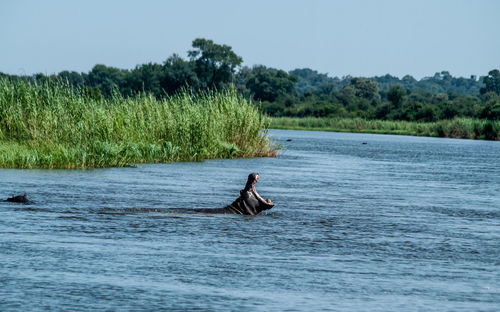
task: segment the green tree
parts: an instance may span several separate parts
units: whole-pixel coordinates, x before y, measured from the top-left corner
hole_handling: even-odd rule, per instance
[[[500,120],[500,96],[494,92],[490,92],[485,94],[485,105],[482,111],[480,116],[481,118],[485,118],[491,120]]]
[[[391,107],[389,104],[385,103],[386,104],[379,105],[376,109],[374,115],[375,119],[388,119],[389,116],[391,111]]]
[[[307,68],[300,69],[294,69],[288,73],[297,77],[298,77],[298,81],[296,85],[297,92],[301,94],[307,91],[316,90],[322,85],[328,84],[332,84],[336,80],[327,76],[327,74],[321,74],[314,70]],[[337,91],[339,88],[337,85]]]
[[[163,73],[163,69],[161,65],[154,63],[146,63],[148,64],[137,65],[136,68],[132,70],[126,79],[127,83],[126,84],[122,84],[121,89],[122,93],[127,94],[135,93],[140,92],[146,92],[151,93],[158,97],[161,96],[163,90],[162,89],[160,83],[161,78]]]
[[[295,95],[295,84],[298,80],[298,78],[283,71],[270,68],[261,65],[253,67],[251,75],[246,84],[247,88],[253,93],[255,99],[257,100],[273,102],[278,98],[285,95]]]
[[[188,51],[188,55],[195,64],[195,70],[198,76],[199,81],[202,83],[202,87],[211,88],[213,87],[220,88],[234,82],[234,74],[236,69],[243,61],[241,57],[235,54],[230,46],[217,44],[210,40],[199,38],[194,40],[192,44],[193,50]]]
[[[194,62],[187,61],[178,56],[179,55],[174,54],[165,61],[163,65],[163,74],[160,83],[162,87],[167,94],[172,94],[177,91],[181,88],[188,88],[199,89],[200,85],[198,77],[195,70]]]
[[[436,108],[431,105],[427,105],[415,112],[415,116],[414,119],[418,121],[427,122],[432,122],[436,120],[436,116],[438,113],[436,112]]]
[[[252,77],[253,72],[252,69],[246,66],[241,67],[235,76],[235,81],[234,83],[237,89],[244,97],[248,98],[252,96],[252,95],[251,91],[247,88],[246,84],[248,80]]]
[[[87,77],[86,85],[99,90],[104,95],[109,96],[115,90],[119,90],[120,86],[124,83],[127,75],[127,71],[112,67],[108,67],[99,63],[98,65],[95,65],[89,73]]]
[[[352,78],[350,84],[354,89],[355,95],[357,96],[373,102],[375,104],[380,101],[380,96],[378,92],[378,87],[376,82],[361,78]]]
[[[392,107],[396,109],[399,109],[402,105],[405,99],[406,91],[398,85],[393,85],[392,87],[391,85],[387,94],[387,99],[392,103]]]
[[[447,103],[443,108],[443,109],[441,112],[440,118],[443,119],[452,119],[459,114],[458,109],[453,105],[449,103]]]
[[[488,76],[487,76],[483,78],[483,82],[485,85],[485,87],[481,88],[480,91],[481,94],[485,94],[489,92],[494,92],[498,95],[500,95],[500,71],[496,69],[489,71]]]
[[[57,78],[70,84],[76,87],[81,87],[85,84],[85,80],[84,76],[77,72],[73,71],[61,71],[57,76]]]

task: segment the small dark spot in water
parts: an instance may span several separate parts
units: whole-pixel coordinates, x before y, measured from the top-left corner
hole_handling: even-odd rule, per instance
[[[363,145],[367,144],[367,142],[362,142]]]
[[[292,141],[292,139],[288,139],[285,141],[290,142]]]
[[[26,193],[22,194],[24,195],[20,195],[9,197],[6,201],[10,202],[21,203],[25,203],[25,204],[29,202]]]

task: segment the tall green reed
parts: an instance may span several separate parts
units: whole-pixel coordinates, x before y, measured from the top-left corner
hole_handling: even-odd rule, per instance
[[[210,91],[194,94],[188,90],[159,101],[148,93],[126,98],[115,92],[110,98],[97,97],[84,89],[76,89],[62,82],[37,84],[1,79],[0,84],[0,167],[25,168],[84,168],[122,166],[136,163],[180,161],[196,161],[213,158],[272,156],[276,154],[277,148],[270,143],[267,133],[269,122],[254,106],[232,89],[215,92]]]

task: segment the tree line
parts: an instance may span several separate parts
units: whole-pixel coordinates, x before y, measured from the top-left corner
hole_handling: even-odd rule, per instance
[[[128,97],[141,92],[150,93],[159,98],[187,89],[194,92],[211,89],[235,88],[246,97],[254,99],[264,112],[272,116],[309,117],[359,117],[369,119],[420,121],[433,121],[458,117],[486,118],[492,120],[500,120],[500,72],[496,68],[483,77],[453,77],[446,71],[418,80],[408,75],[400,78],[389,75],[366,78],[360,77],[331,77],[308,68],[286,71],[259,65],[251,67],[241,66],[244,60],[234,52],[230,46],[218,44],[210,40],[199,38],[192,41],[192,49],[188,51],[186,59],[175,54],[167,58],[162,64],[154,63],[141,64],[130,70],[107,66],[100,64],[96,65],[87,73],[65,71],[52,75],[37,74],[29,76],[19,76],[0,73],[1,78],[26,80],[36,83],[55,80],[66,82],[76,88],[83,88],[96,97],[110,97],[116,92]]]
[[[359,117],[369,119],[419,121],[428,122],[459,117],[468,117],[495,120],[500,119],[500,72],[496,69],[489,72],[487,76],[478,79],[474,77],[468,78],[454,78],[447,72],[436,73],[433,77],[425,78],[418,81],[409,76],[405,76],[401,79],[388,75],[380,77],[366,78],[353,77],[331,78],[308,69],[293,70],[289,73],[299,77],[295,94],[282,96],[273,101],[264,101],[262,105],[267,114],[278,116],[303,117],[311,116],[320,117]]]

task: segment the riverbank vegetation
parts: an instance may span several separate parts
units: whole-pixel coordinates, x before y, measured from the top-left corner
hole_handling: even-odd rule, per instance
[[[369,120],[358,118],[321,118],[311,117],[301,118],[279,117],[277,118],[271,118],[270,128],[281,129],[306,130],[314,130],[344,132],[387,134],[453,138],[474,139],[500,140],[500,121],[495,121],[464,118],[457,118],[450,120],[443,120],[435,122],[421,122],[374,120]]]
[[[488,139],[499,139],[498,124],[500,117],[500,71],[494,68],[484,76],[454,77],[446,70],[418,80],[409,75],[400,78],[389,75],[370,77],[331,77],[308,68],[295,69],[288,72],[260,65],[249,67],[242,66],[243,59],[234,52],[230,46],[217,44],[210,40],[199,38],[194,40],[186,58],[175,54],[167,58],[162,64],[152,63],[138,65],[133,69],[121,69],[100,64],[96,65],[87,73],[65,71],[51,75],[37,74],[29,76],[19,76],[0,73],[0,79],[14,83],[22,82],[27,86],[46,86],[63,81],[68,88],[79,91],[77,102],[93,101],[110,103],[98,107],[119,107],[118,102],[137,103],[133,110],[140,110],[140,105],[146,105],[146,109],[155,109],[152,102],[163,103],[167,101],[185,102],[182,98],[189,97],[194,103],[221,100],[248,105],[255,102],[259,110],[273,118],[273,126],[282,128],[335,129],[341,131],[369,131],[373,132]],[[211,152],[202,152],[187,157],[194,158],[206,154],[215,157]],[[252,154],[238,145],[241,155]],[[232,90],[218,93],[212,90]],[[40,101],[29,98],[20,101]],[[240,109],[238,104],[234,104],[232,109]],[[189,153],[177,158],[184,159]],[[222,142],[231,142],[223,138]],[[60,97],[57,101],[64,102]]]
[[[105,98],[85,88],[76,88],[67,84],[51,82],[37,83],[0,79],[0,167],[17,168],[76,168],[121,167],[136,163],[198,160],[218,158],[273,156],[276,152],[267,135],[268,121],[253,105],[232,89],[194,93],[186,90],[175,95],[158,99],[148,93],[140,93],[126,98],[116,91]]]

